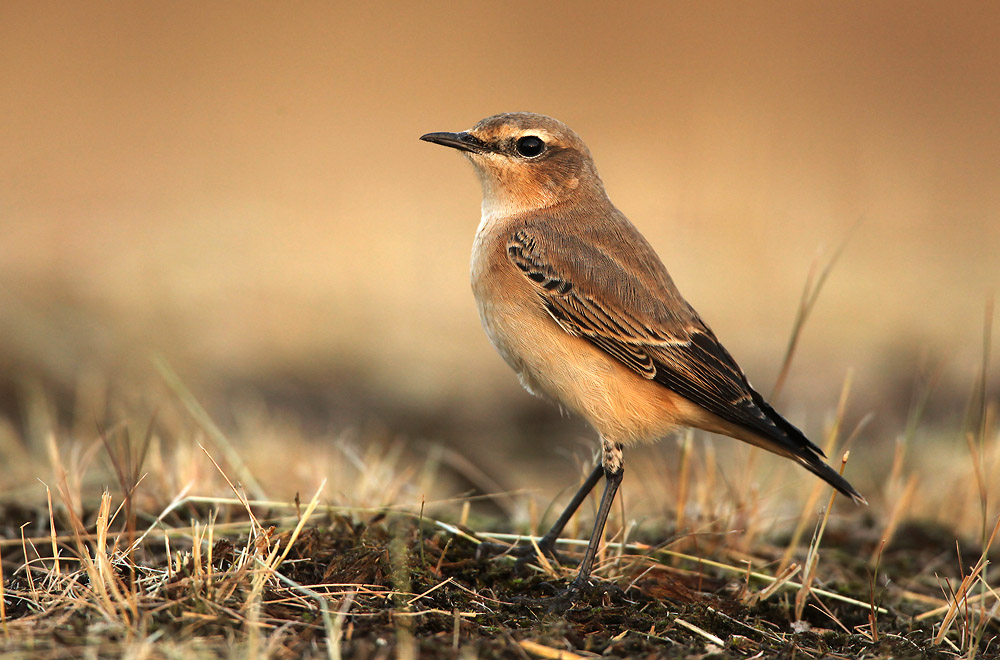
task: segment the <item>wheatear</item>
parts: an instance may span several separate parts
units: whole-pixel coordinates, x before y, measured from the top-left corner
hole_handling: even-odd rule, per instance
[[[609,200],[586,144],[569,128],[553,118],[533,113],[508,113],[485,118],[468,131],[427,133],[420,139],[461,150],[475,168],[483,189],[482,217],[474,241],[471,263],[472,287],[486,334],[529,392],[554,401],[586,419],[601,435],[602,459],[539,546],[549,553],[569,519],[603,475],[607,479],[594,529],[577,577],[567,592],[570,598],[589,585],[589,577],[610,508],[623,476],[623,447],[657,440],[680,425],[728,435],[794,460],[858,503],[866,500],[822,459],[824,453],[778,413],[751,387],[740,367],[678,291],[660,259],[642,235]]]

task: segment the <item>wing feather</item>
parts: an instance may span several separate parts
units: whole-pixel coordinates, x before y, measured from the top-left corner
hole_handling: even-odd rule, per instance
[[[547,261],[537,238],[522,228],[511,237],[507,248],[510,259],[530,279],[540,285],[538,293],[552,318],[569,334],[585,338],[643,377],[662,384],[721,418],[765,437],[794,454],[804,450],[823,457],[823,452],[772,409],[750,385],[739,366],[710,330],[693,311],[685,323],[663,324],[637,318],[621,307],[613,307],[587,293],[588,283],[570,281],[569,275]],[[630,292],[634,295],[652,295],[647,292]]]

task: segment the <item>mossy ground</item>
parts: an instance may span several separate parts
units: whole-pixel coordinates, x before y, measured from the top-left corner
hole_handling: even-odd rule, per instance
[[[608,554],[602,572],[625,591],[594,590],[567,609],[550,610],[572,569],[552,569],[558,576],[504,557],[478,557],[476,543],[463,533],[454,534],[435,521],[409,514],[343,515],[319,507],[298,534],[270,526],[268,511],[257,511],[249,533],[231,535],[209,523],[185,538],[149,535],[128,558],[122,533],[117,550],[105,550],[109,562],[94,561],[98,541],[69,533],[59,539],[63,557],[58,575],[44,544],[30,550],[31,580],[14,543],[5,545],[5,633],[0,648],[11,657],[322,657],[637,658],[1000,657],[1000,627],[994,615],[979,622],[973,606],[960,616],[942,644],[933,643],[942,617],[919,618],[942,593],[933,589],[934,574],[914,583],[912,570],[938,555],[955,557],[953,537],[938,528],[909,525],[881,559],[874,598],[885,611],[876,616],[873,636],[869,608],[871,581],[864,530],[830,534],[819,573],[827,590],[858,599],[862,604],[844,603],[814,595],[800,622],[794,616],[795,589],[780,590],[765,601],[752,602],[765,584],[708,567],[643,553]],[[955,559],[935,563],[936,581],[961,580],[961,565]],[[203,508],[188,508],[164,522],[178,522],[193,514],[215,517]],[[5,522],[8,533],[26,511],[8,508]],[[777,559],[781,548],[762,548],[761,559]],[[267,559],[292,544],[280,566]]]

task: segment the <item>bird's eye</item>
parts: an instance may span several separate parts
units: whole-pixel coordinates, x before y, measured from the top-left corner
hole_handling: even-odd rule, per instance
[[[541,154],[545,148],[545,142],[537,136],[529,135],[518,139],[515,144],[515,148],[518,154],[526,158],[532,158]]]

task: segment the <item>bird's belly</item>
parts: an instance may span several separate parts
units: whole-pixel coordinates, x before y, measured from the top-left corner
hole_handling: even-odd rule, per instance
[[[477,296],[482,324],[494,347],[517,374],[523,386],[531,393],[553,401],[563,407],[584,417],[603,437],[626,445],[658,439],[677,426],[684,418],[681,409],[688,403],[661,385],[645,379],[584,339],[569,335],[548,314],[539,301],[510,301],[484,300]]]

